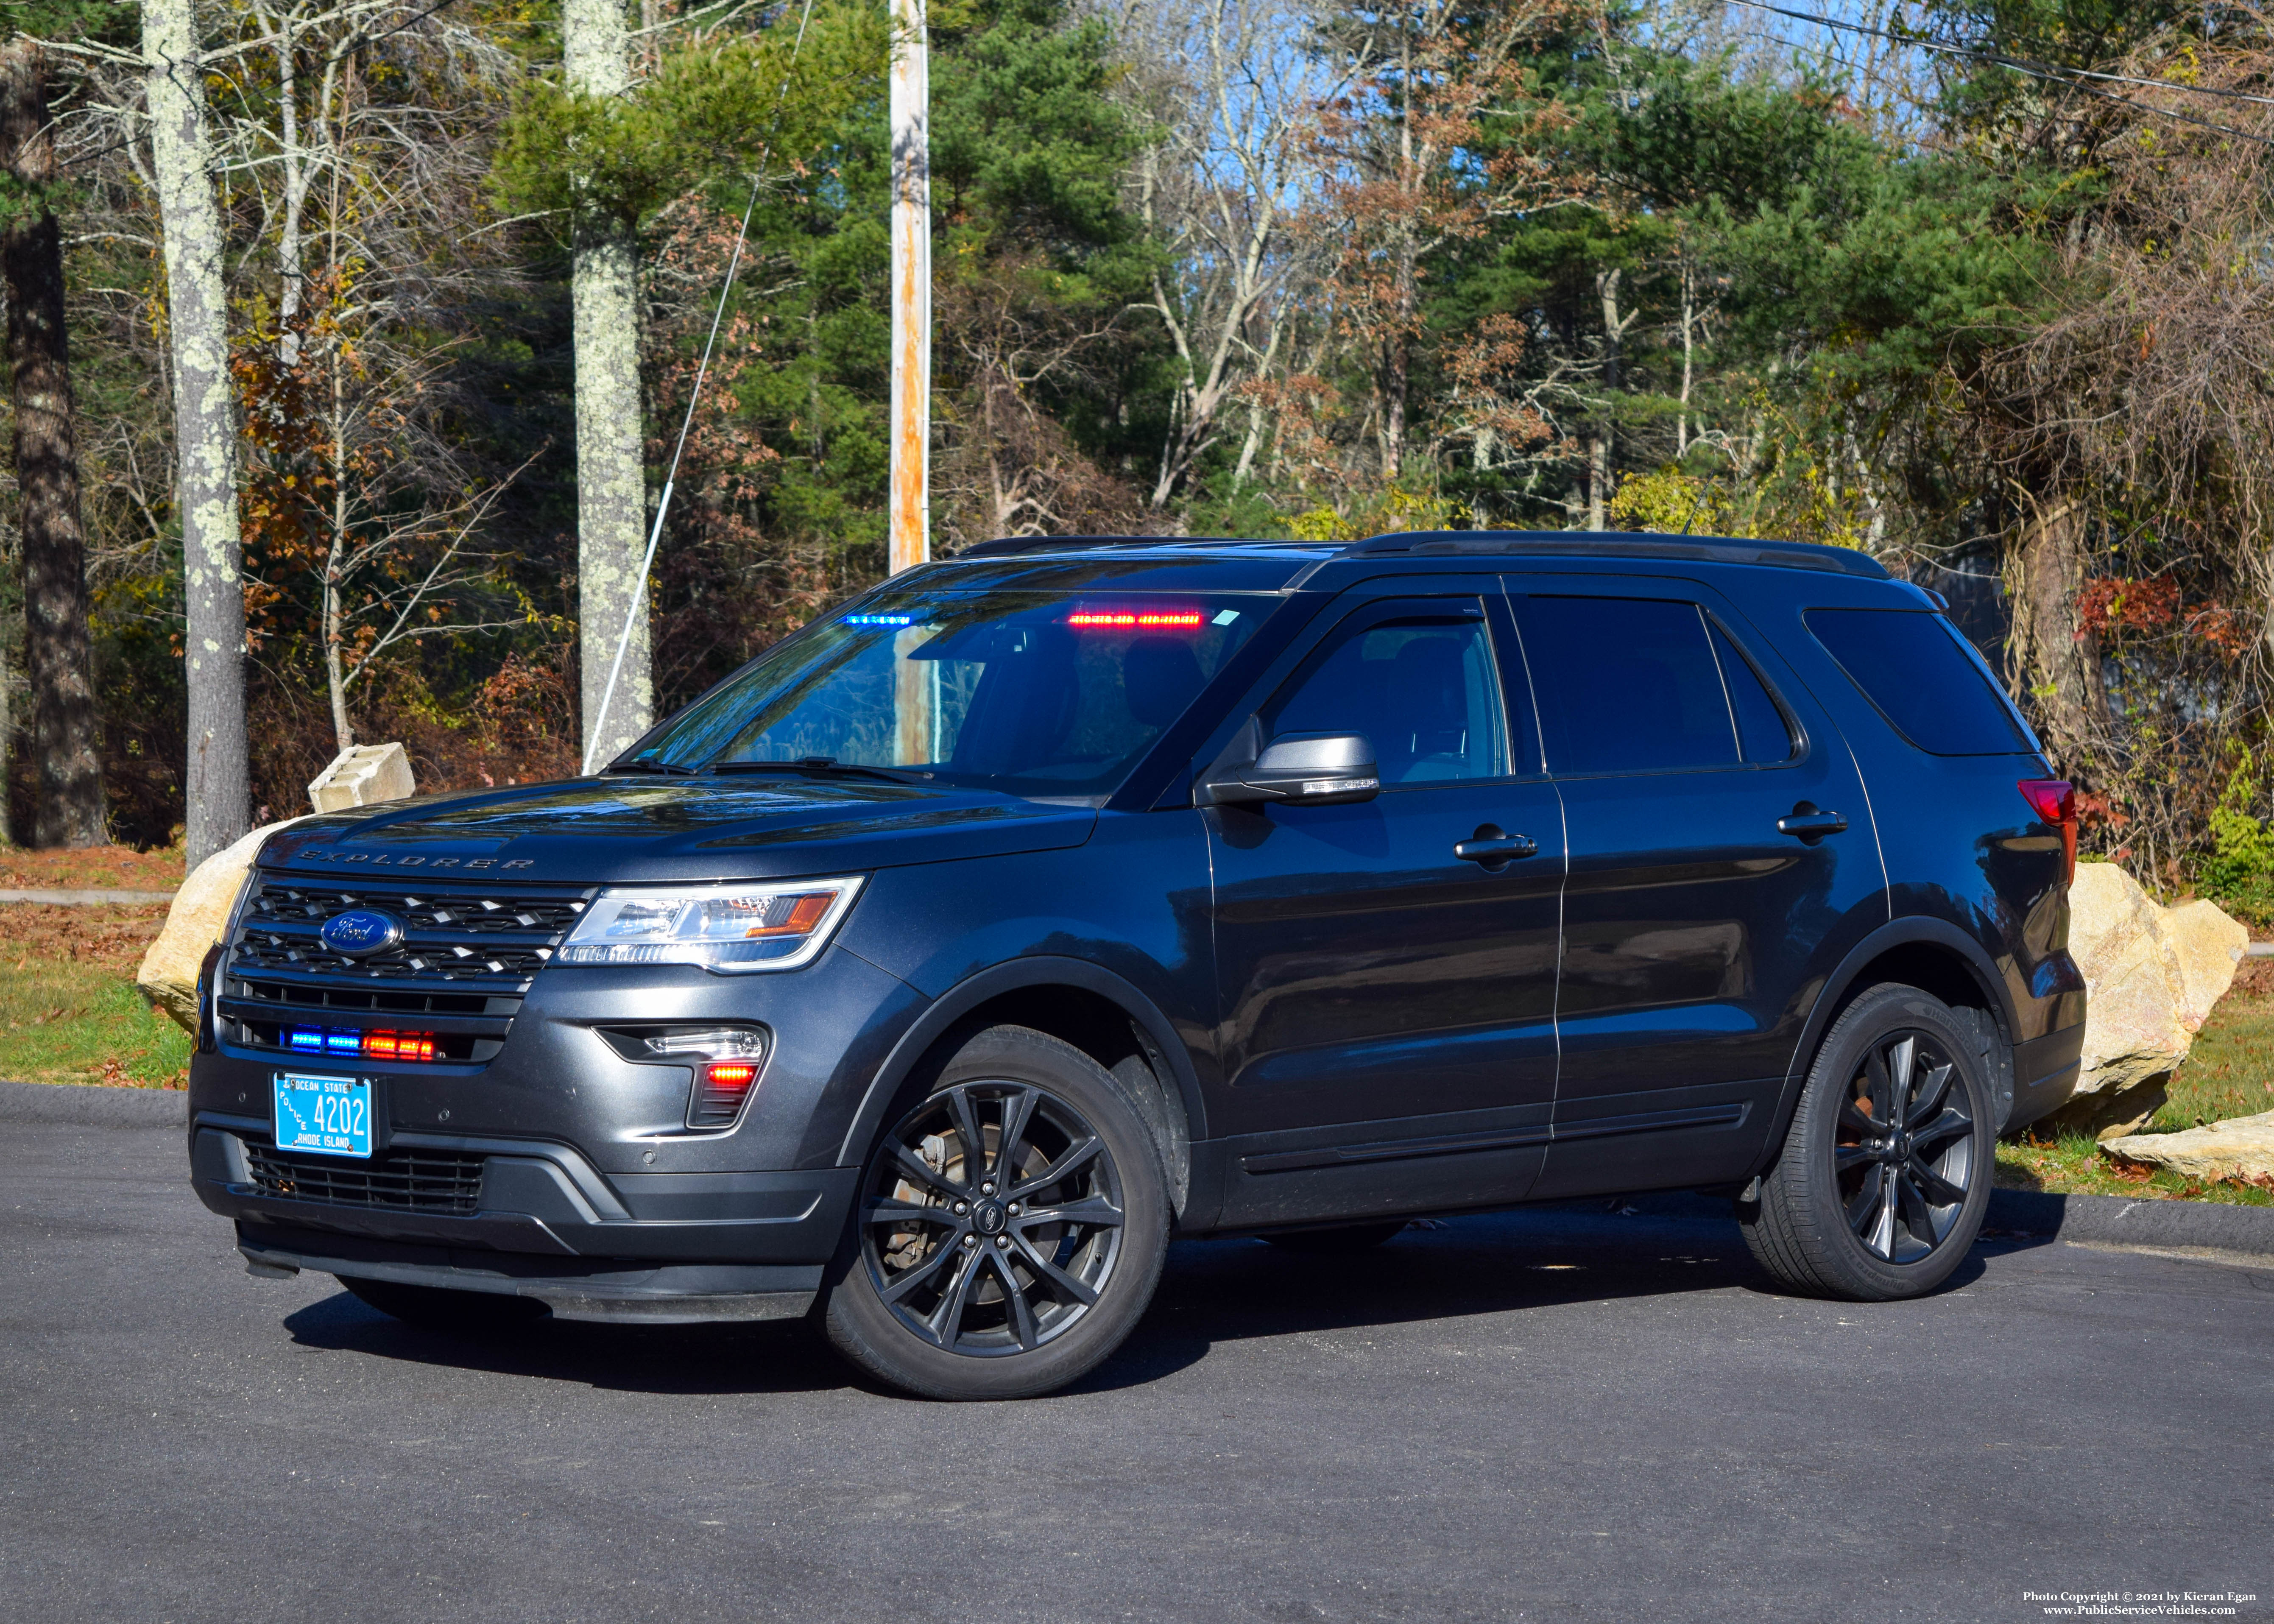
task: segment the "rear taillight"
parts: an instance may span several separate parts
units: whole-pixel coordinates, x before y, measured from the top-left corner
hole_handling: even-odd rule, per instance
[[[2020,780],[2017,786],[2041,822],[2059,828],[2062,838],[2065,855],[2064,884],[2073,882],[2075,868],[2078,840],[2078,827],[2074,789],[2070,781],[2052,779]]]

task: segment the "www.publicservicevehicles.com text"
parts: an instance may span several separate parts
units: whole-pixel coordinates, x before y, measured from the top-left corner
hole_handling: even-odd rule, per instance
[[[2225,1617],[2237,1615],[2240,1605],[2256,1603],[2255,1593],[2174,1591],[2171,1592],[2042,1592],[2024,1590],[2023,1600],[2042,1604],[2044,1615],[2059,1617]]]

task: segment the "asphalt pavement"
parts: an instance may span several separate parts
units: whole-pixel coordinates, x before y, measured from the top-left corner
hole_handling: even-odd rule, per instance
[[[1561,1210],[1446,1220],[1354,1259],[1314,1259],[1243,1239],[1178,1244],[1154,1310],[1123,1351],[1076,1390],[1043,1401],[957,1408],[863,1388],[801,1325],[666,1330],[551,1324],[488,1342],[421,1334],[367,1310],[325,1277],[257,1281],[186,1187],[180,1131],[0,1121],[0,1617],[9,1620],[2003,1620],[2046,1617],[2037,1595],[2241,1592],[2239,1619],[2274,1618],[2274,1269],[2038,1240],[1986,1241],[1946,1290],[1918,1303],[1861,1307],[1775,1295],[1713,1211]]]

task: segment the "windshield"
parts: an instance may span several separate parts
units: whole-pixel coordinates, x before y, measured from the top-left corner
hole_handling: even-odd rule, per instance
[[[668,722],[616,770],[764,771],[753,763],[781,763],[780,771],[860,768],[915,775],[946,785],[980,786],[1034,798],[1093,800],[1110,794],[1147,748],[1187,706],[1277,599],[1262,594],[1139,594],[937,590],[877,597],[793,635]]]

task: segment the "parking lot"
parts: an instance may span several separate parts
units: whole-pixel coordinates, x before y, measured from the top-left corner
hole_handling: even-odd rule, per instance
[[[320,1276],[267,1282],[245,1274],[226,1228],[186,1193],[178,1132],[0,1122],[0,1616],[25,1620],[1709,1620],[2021,1619],[2044,1616],[2025,1590],[2267,1590],[2274,1576],[2274,1271],[2029,1240],[1987,1242],[1940,1296],[1872,1308],[1772,1295],[1713,1209],[1562,1210],[1448,1220],[1354,1259],[1316,1259],[1240,1239],[1178,1245],[1152,1314],[1118,1357],[1068,1395],[1014,1405],[940,1407],[862,1388],[799,1326],[666,1331],[558,1325],[488,1342],[425,1335],[380,1317]]]

